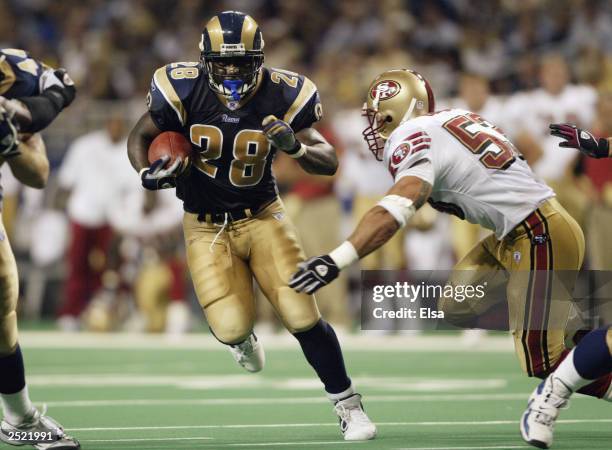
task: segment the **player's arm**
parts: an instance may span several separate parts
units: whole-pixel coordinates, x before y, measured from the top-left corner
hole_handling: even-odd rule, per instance
[[[127,140],[128,156],[131,164],[136,171],[140,173],[144,169],[149,167],[148,154],[148,150],[152,141],[162,132],[153,121],[149,112],[147,110],[141,117],[131,131]]]
[[[150,113],[146,112],[140,119],[130,133],[128,139],[128,156],[131,163],[135,170],[138,171],[143,187],[148,190],[156,190],[176,187],[176,178],[181,167],[182,162],[181,158],[176,158],[173,164],[168,165],[169,157],[165,156],[149,165],[148,156],[148,149],[151,143],[162,131],[157,126],[152,119]]]
[[[364,215],[357,227],[346,241],[352,245],[359,260],[382,246],[393,237],[398,230],[404,227],[417,210],[427,201],[431,192],[431,184],[417,177],[407,176],[402,178],[392,187],[381,201]],[[358,260],[353,256],[350,260],[339,261],[343,268]]]
[[[271,115],[265,118],[262,123],[264,132],[273,145],[291,157],[297,160],[301,167],[307,172],[314,175],[334,175],[338,167],[338,161],[334,147],[314,128],[305,128],[296,133],[288,123]]]
[[[139,173],[143,187],[149,190],[155,190],[176,187],[176,178],[181,168],[181,159],[177,157],[173,164],[168,165],[169,158],[165,157],[158,160],[149,165],[148,150],[153,140],[164,131],[177,131],[182,132],[186,117],[179,112],[184,110],[181,99],[178,95],[173,82],[178,82],[168,77],[169,66],[165,66],[156,70],[151,83],[151,87],[147,96],[147,103],[148,111],[144,113],[131,131],[128,138],[128,156],[133,167]]]
[[[7,159],[2,158],[2,162],[6,161],[9,165],[14,176],[21,182],[26,185],[37,189],[41,189],[45,187],[49,176],[49,162],[46,153],[46,148],[42,137],[38,133],[30,136],[22,137],[18,148],[19,154]]]
[[[398,230],[404,227],[415,213],[428,199],[432,188],[430,183],[418,177],[412,176],[404,176],[399,179],[382,200],[365,214],[354,231],[347,240],[328,254],[311,258],[299,265],[299,269],[291,278],[289,286],[299,292],[304,292],[310,294],[334,280],[341,270],[379,248],[391,239]]]
[[[550,124],[551,135],[564,139],[559,145],[560,147],[573,148],[577,149],[585,155],[595,158],[607,158],[612,156],[610,149],[612,141],[612,137],[597,139],[594,135],[587,131],[570,124]]]
[[[59,114],[64,109],[71,104],[76,95],[76,89],[73,82],[70,78],[65,69],[56,69],[58,70],[47,69],[41,77],[42,92],[38,95],[27,96],[9,100],[0,96],[0,105],[7,111],[18,125],[21,132],[32,133],[38,132],[46,128]]]

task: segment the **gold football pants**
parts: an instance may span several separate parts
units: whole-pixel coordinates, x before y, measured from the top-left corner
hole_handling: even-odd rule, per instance
[[[486,292],[502,293],[507,301],[509,325],[514,338],[516,352],[523,370],[530,376],[543,377],[553,369],[562,358],[565,347],[566,327],[572,306],[572,293],[578,271],[583,261],[585,244],[582,231],[577,223],[554,198],[543,204],[500,241],[492,235],[482,240],[455,266],[451,284],[476,285],[486,283]],[[460,303],[450,298],[441,298],[440,303],[447,320],[458,325],[469,323],[469,318],[483,314],[492,306],[486,295],[481,301],[475,303],[467,300]],[[559,277],[552,270],[563,271]]]
[[[238,343],[246,339],[253,329],[256,315],[252,279],[256,280],[264,294],[287,329],[293,333],[307,330],[316,324],[320,316],[314,297],[294,292],[287,284],[290,277],[295,271],[298,263],[304,260],[304,255],[299,244],[294,227],[286,215],[281,200],[277,199],[255,216],[229,223],[226,227],[205,221],[199,222],[197,214],[185,213],[183,222],[188,264],[198,299],[203,309],[210,328],[219,341],[228,344]]]
[[[0,222],[0,356],[8,355],[13,353],[17,345],[17,317],[16,310],[19,290],[18,276],[16,263],[5,229]]]

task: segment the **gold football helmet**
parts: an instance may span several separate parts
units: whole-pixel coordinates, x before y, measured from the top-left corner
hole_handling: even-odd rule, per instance
[[[200,40],[201,61],[207,72],[211,89],[232,101],[238,101],[252,91],[257,85],[264,59],[264,43],[262,33],[256,21],[250,16],[238,11],[225,11],[213,17],[205,26]]]
[[[368,118],[369,125],[362,133],[367,144],[377,160],[382,161],[382,152],[384,148],[384,143],[395,129],[402,123],[415,117],[434,112],[435,103],[432,89],[426,79],[417,72],[407,69],[386,71],[375,78],[369,87],[367,99],[363,107],[363,115]]]

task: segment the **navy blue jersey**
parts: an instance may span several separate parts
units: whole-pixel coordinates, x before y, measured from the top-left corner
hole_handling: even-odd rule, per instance
[[[316,86],[306,77],[289,71],[263,68],[260,81],[254,93],[244,99],[243,104],[223,101],[209,88],[207,76],[198,63],[173,63],[159,69],[155,72],[147,99],[151,118],[161,131],[179,131],[191,141],[196,154],[190,171],[180,177],[177,184],[177,196],[183,200],[185,210],[193,213],[210,212],[216,213],[238,209],[255,208],[277,196],[277,189],[271,166],[276,150],[262,132],[262,119],[271,114],[288,122],[296,132],[309,127],[321,117],[321,105]]]
[[[17,49],[0,49],[0,95],[10,99],[33,96],[39,95],[45,88],[45,81],[44,76],[46,72],[53,72],[47,67],[30,57],[28,53],[23,50]]]

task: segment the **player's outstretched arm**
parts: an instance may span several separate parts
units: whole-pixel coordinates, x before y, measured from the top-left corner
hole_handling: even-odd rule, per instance
[[[569,148],[575,148],[588,156],[595,158],[606,158],[611,157],[610,150],[612,138],[597,138],[587,131],[570,124],[550,124],[551,135],[564,139],[558,146]]]
[[[49,162],[46,153],[46,148],[43,140],[40,134],[37,133],[29,136],[21,136],[21,140],[18,148],[19,152],[16,156],[6,159],[14,176],[22,183],[32,188],[41,189],[45,187],[49,176]]]
[[[265,117],[262,123],[263,130],[271,143],[280,150],[284,152],[289,156],[297,160],[300,165],[306,172],[316,175],[333,175],[337,172],[338,162],[335,150],[331,144],[317,131],[312,128],[307,128],[295,133],[288,123],[272,115]]]
[[[300,264],[297,272],[290,279],[289,286],[298,292],[313,293],[336,278],[341,270],[367,255],[385,244],[400,228],[404,227],[417,210],[426,202],[431,192],[431,184],[417,177],[411,176],[406,176],[399,179],[383,199],[365,214],[356,228],[347,241],[328,254],[311,258]]]

